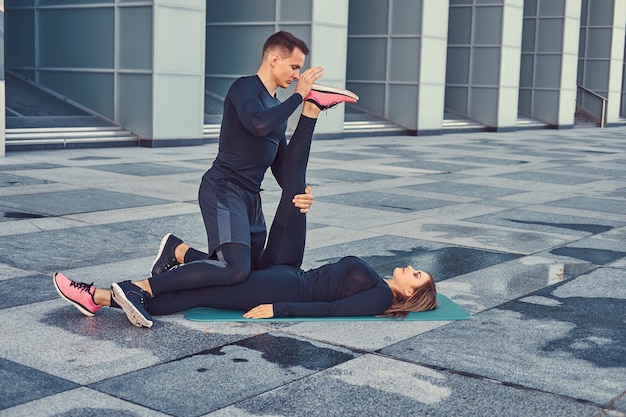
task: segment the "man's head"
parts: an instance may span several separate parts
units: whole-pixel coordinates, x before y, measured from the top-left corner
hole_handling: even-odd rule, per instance
[[[305,42],[288,32],[282,30],[275,33],[268,38],[264,44],[263,49],[263,59],[265,59],[269,53],[277,53],[283,57],[291,55],[295,48],[299,49],[305,56],[309,54],[309,49]]]
[[[286,88],[295,80],[299,79],[299,73],[309,52],[309,49],[305,42],[286,31],[280,31],[270,36],[266,41],[263,47],[263,63],[260,72],[269,78],[263,81],[268,81],[270,85],[266,84],[270,90],[277,87]]]

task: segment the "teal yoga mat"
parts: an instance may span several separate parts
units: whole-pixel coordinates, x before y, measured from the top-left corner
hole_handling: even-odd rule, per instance
[[[466,320],[472,317],[467,311],[442,294],[437,294],[438,307],[433,310],[422,312],[411,313],[403,320],[414,321],[437,321]],[[232,322],[259,321],[259,319],[249,319],[242,317],[245,311],[202,307],[198,307],[185,311],[184,315],[186,319],[193,321],[208,322]],[[345,317],[282,317],[267,319],[262,319],[268,321],[366,321],[395,320],[392,318],[386,317],[364,316],[349,316]]]

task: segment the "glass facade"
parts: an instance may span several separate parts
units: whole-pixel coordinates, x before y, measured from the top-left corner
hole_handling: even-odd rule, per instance
[[[264,40],[277,30],[286,29],[307,42],[312,49],[305,65],[323,65],[328,70],[324,82],[358,92],[360,99],[349,111],[388,121],[412,134],[443,132],[446,115],[467,119],[494,130],[515,129],[517,117],[533,118],[555,128],[573,126],[577,92],[581,87],[608,99],[607,123],[619,123],[626,107],[625,48],[626,6],[619,0],[236,0],[227,1],[187,0],[179,2],[128,0],[6,0],[4,47],[7,71],[50,94],[149,139],[201,138],[203,126],[220,124],[223,98],[232,82],[239,77],[257,72]],[[328,122],[325,131],[341,136],[344,129],[343,109],[340,120]],[[280,92],[279,99],[291,94],[290,90]],[[7,106],[6,117],[15,116]]]

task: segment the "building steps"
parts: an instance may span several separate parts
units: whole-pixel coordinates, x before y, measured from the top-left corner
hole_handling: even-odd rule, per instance
[[[6,151],[38,150],[59,149],[132,146],[138,146],[139,142],[139,138],[132,133],[118,126],[108,126],[104,127],[59,127],[37,128],[12,128],[6,129]]]

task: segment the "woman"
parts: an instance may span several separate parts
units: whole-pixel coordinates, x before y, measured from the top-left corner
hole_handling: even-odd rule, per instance
[[[135,326],[151,327],[153,323],[151,315],[165,315],[197,307],[207,307],[248,310],[243,317],[256,319],[276,317],[381,315],[396,317],[406,316],[408,312],[429,310],[436,308],[436,291],[433,277],[426,272],[408,267],[394,269],[392,277],[384,279],[370,266],[360,258],[349,256],[315,269],[305,271],[300,268],[304,252],[306,228],[306,215],[293,205],[291,197],[304,188],[306,170],[314,127],[321,107],[309,98],[305,103],[298,125],[287,147],[284,166],[282,195],[270,231],[267,244],[261,262],[261,269],[251,272],[245,281],[232,285],[198,286],[203,278],[202,262],[216,262],[202,259],[183,264],[186,252],[193,249],[172,235],[166,235],[157,258],[163,257],[164,244],[181,265],[147,279],[134,282],[127,281],[113,284],[111,290],[96,288],[91,284],[72,281],[59,272],[54,275],[54,284],[61,297],[74,305],[85,315],[92,316],[103,306],[121,307]]]

